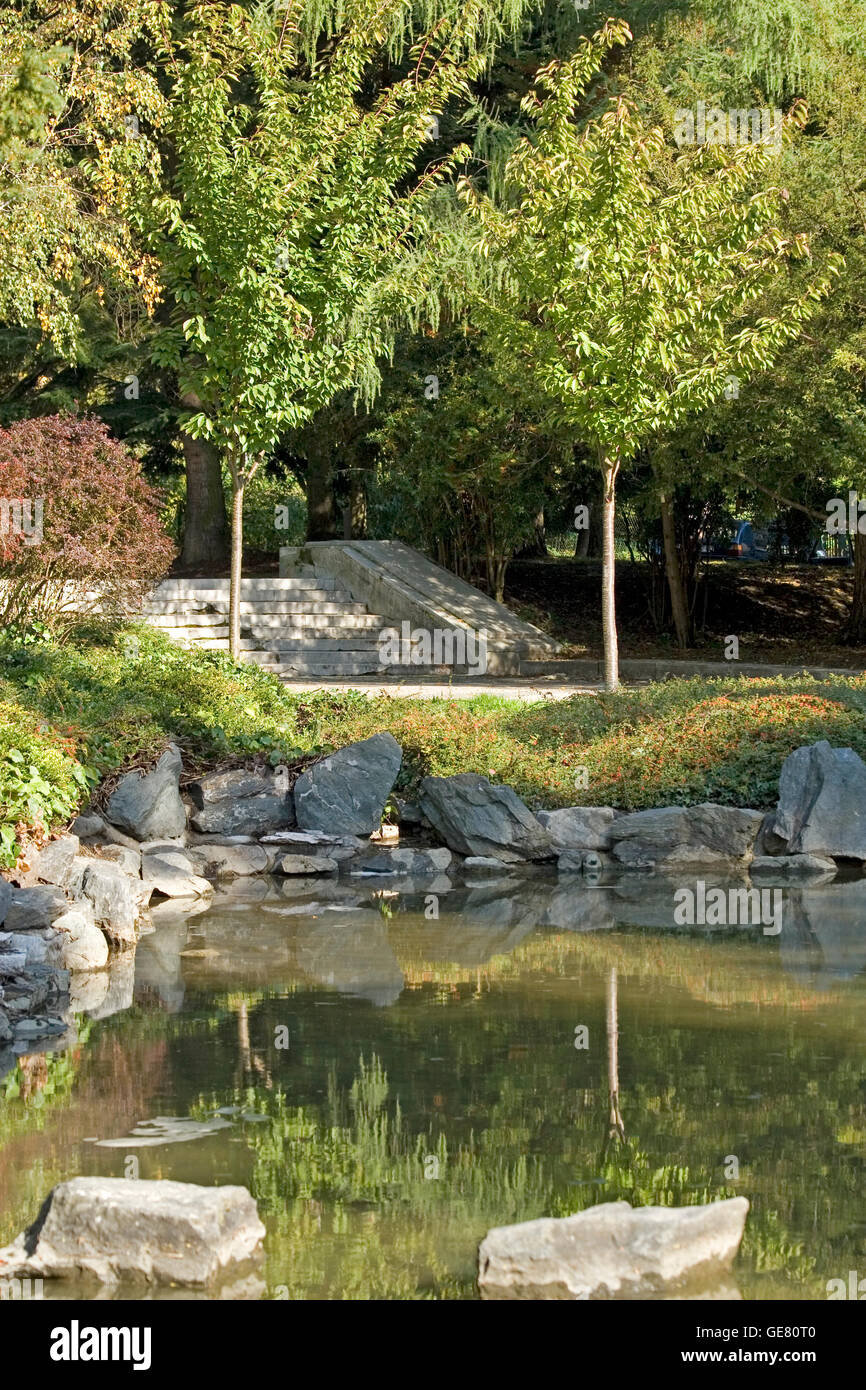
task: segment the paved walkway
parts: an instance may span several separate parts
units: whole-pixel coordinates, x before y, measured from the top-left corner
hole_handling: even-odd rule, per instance
[[[544,681],[515,678],[456,679],[448,683],[432,678],[428,681],[402,682],[393,681],[385,683],[378,680],[359,677],[350,681],[322,680],[314,681],[281,679],[285,690],[298,694],[324,690],[339,692],[358,691],[373,696],[420,699],[470,699],[483,695],[514,701],[533,702],[543,700],[562,700],[578,694],[597,695],[603,690],[602,684],[575,684],[558,681]]]

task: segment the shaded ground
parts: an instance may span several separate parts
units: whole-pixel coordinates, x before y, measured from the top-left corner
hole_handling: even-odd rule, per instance
[[[852,593],[852,570],[820,565],[780,566],[719,561],[712,564],[708,575],[705,611],[702,595],[698,607],[699,620],[706,617],[696,645],[683,655],[697,659],[723,660],[726,636],[733,634],[739,638],[739,660],[789,664],[808,663],[862,670],[866,665],[866,647],[849,647],[841,640]],[[601,657],[600,562],[563,559],[512,562],[507,573],[506,602],[513,611],[569,645],[565,657]],[[649,566],[620,562],[616,574],[620,657],[672,657],[680,654],[671,635],[656,628],[650,607],[652,578]]]

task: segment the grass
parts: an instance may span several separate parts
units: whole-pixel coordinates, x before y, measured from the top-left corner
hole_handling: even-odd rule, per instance
[[[147,626],[113,633],[90,627],[61,647],[46,640],[0,643],[0,862],[12,863],[23,832],[64,824],[104,777],[153,762],[171,738],[181,746],[189,773],[236,759],[265,758],[275,765],[327,752],[380,731],[391,731],[405,752],[396,791],[411,797],[423,776],[475,772],[511,786],[533,807],[608,803],[623,809],[711,801],[762,808],[775,804],[780,765],[794,748],[823,738],[866,755],[866,677],[679,680],[612,694],[524,704],[486,695],[467,700],[393,698],[321,691],[308,695],[289,692],[275,677],[252,666],[237,666],[221,653],[184,651]]]

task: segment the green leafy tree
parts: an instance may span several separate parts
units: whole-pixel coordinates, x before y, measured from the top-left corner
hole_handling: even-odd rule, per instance
[[[176,85],[168,124],[174,167],[165,174],[169,191],[156,200],[153,241],[176,312],[155,347],[158,363],[176,370],[182,394],[201,403],[182,420],[188,434],[214,443],[231,474],[233,494],[230,624],[232,654],[238,655],[244,488],[284,430],[302,425],[340,390],[352,386],[371,396],[378,380],[377,360],[388,350],[399,313],[408,312],[416,292],[410,276],[401,272],[410,247],[425,237],[438,187],[461,151],[429,166],[420,179],[413,178],[416,159],[428,138],[430,120],[482,61],[465,55],[483,10],[477,3],[444,20],[416,48],[411,72],[364,103],[364,77],[391,32],[397,0],[350,0],[343,30],[326,58],[315,62],[301,82],[295,7],[291,4],[274,28],[274,12],[210,5],[195,12],[186,38],[187,60],[172,60]]]
[[[508,156],[499,200],[462,179],[461,194],[478,227],[482,255],[508,270],[476,312],[502,354],[537,383],[553,417],[596,451],[603,482],[603,564],[602,597],[606,682],[613,689],[618,683],[614,558],[615,485],[620,469],[642,449],[724,395],[729,376],[744,380],[771,362],[827,291],[838,257],[826,272],[809,278],[774,313],[758,312],[775,273],[809,253],[805,236],[786,237],[771,219],[785,193],[766,181],[775,154],[769,144],[688,147],[671,158],[662,129],[648,124],[632,101],[618,95],[582,125],[575,116],[604,55],[631,37],[626,24],[611,20],[591,39],[583,39],[572,59],[546,67],[523,107],[533,126]]]

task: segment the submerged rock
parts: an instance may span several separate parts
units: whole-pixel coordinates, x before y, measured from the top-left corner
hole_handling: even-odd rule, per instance
[[[0,1266],[5,1277],[26,1275],[47,1278],[91,1277],[109,1285],[126,1278],[140,1282],[198,1287],[209,1284],[233,1266],[258,1257],[265,1232],[252,1197],[244,1187],[207,1187],[170,1181],[133,1180],[81,1176],[58,1185],[50,1193],[33,1225],[0,1253]]]
[[[749,1202],[740,1196],[700,1206],[680,1208],[652,1207],[633,1209],[626,1201],[600,1204],[577,1215],[559,1219],[542,1219],[490,1230],[479,1248],[478,1281],[482,1299],[563,1300],[640,1299],[719,1280],[730,1268],[742,1239]]]

